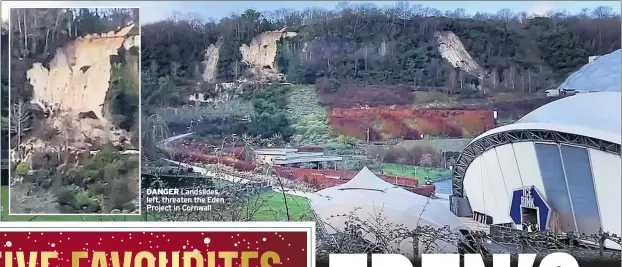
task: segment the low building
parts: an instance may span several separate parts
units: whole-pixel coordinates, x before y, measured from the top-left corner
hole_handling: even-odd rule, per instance
[[[266,164],[284,166],[289,166],[308,163],[335,162],[335,163],[344,159],[338,156],[329,156],[324,154],[324,152],[302,152],[295,148],[275,148],[273,149],[258,149],[254,151],[256,161]]]

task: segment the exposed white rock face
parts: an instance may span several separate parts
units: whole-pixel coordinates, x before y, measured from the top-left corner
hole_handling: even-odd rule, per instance
[[[250,44],[244,44],[238,48],[242,57],[241,63],[249,66],[250,74],[254,80],[277,80],[282,78],[282,74],[278,73],[275,61],[277,53],[277,41],[283,38],[290,38],[298,36],[296,32],[289,32],[284,29],[283,30],[266,32],[259,34],[252,39]],[[215,44],[211,44],[206,48],[204,58],[202,62],[204,69],[202,75],[203,81],[210,83],[217,83],[218,65],[220,57],[221,47],[223,43],[222,39]],[[235,81],[239,83],[242,81]]]
[[[204,81],[212,83],[212,82],[216,82],[216,79],[218,71],[218,64],[220,53],[220,49],[222,45],[222,41],[220,41],[215,44],[210,44],[206,50],[203,63],[204,69],[202,76]]]
[[[388,48],[387,43],[388,42],[384,41],[380,44],[380,47],[378,51],[379,55],[384,56],[388,55],[387,54]]]
[[[442,57],[455,67],[458,68],[467,73],[475,76],[481,79],[485,77],[486,72],[470,55],[458,37],[452,32],[447,31],[443,32],[436,32],[435,36],[439,44],[439,50]]]
[[[285,28],[281,30],[277,31],[264,32],[253,38],[250,44],[243,44],[239,49],[242,56],[242,62],[249,66],[253,75],[261,79],[277,79],[280,77],[276,67],[275,61],[277,53],[277,42],[282,38],[290,38],[298,36],[296,32],[287,32]]]
[[[104,120],[103,107],[110,84],[111,68],[110,56],[115,55],[120,47],[125,46],[130,48],[139,45],[138,41],[140,37],[128,36],[135,26],[129,25],[116,32],[112,31],[107,33],[89,35],[78,38],[64,47],[58,48],[50,64],[50,69],[45,68],[41,63],[34,63],[31,69],[27,70],[27,77],[33,88],[33,102],[52,104],[59,110],[70,110],[74,112],[84,112],[93,111],[99,119]]]
[[[134,47],[141,48],[141,40],[140,36],[134,35],[131,36],[127,36],[126,40],[124,41],[123,45],[126,50],[128,50]],[[140,51],[140,49],[139,48],[139,53]]]
[[[110,143],[124,147],[131,147],[131,135],[124,130],[115,128],[104,115],[104,108],[110,86],[112,66],[110,57],[118,54],[118,49],[122,47],[128,50],[140,47],[140,39],[136,25],[129,25],[118,30],[106,33],[89,35],[78,38],[63,47],[58,48],[49,64],[49,69],[40,63],[35,63],[26,73],[27,78],[33,89],[33,97],[31,102],[40,106],[49,112],[49,117],[41,122],[63,134],[47,141],[39,139],[35,136],[31,136],[24,140],[20,146],[25,152],[23,158],[28,159],[30,155],[36,151],[59,151],[58,144],[64,144],[70,142],[68,149],[76,153],[76,161],[79,153],[87,153],[94,144]],[[127,68],[131,73],[127,73],[138,79],[139,66],[138,55],[126,55]],[[95,118],[88,115],[91,111]]]

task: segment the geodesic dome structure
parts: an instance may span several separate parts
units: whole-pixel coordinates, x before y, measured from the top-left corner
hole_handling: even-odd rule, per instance
[[[558,89],[574,90],[581,91],[615,91],[620,92],[622,88],[621,71],[622,55],[621,50],[617,50],[609,54],[604,55],[592,62],[585,65],[571,75],[560,85]]]

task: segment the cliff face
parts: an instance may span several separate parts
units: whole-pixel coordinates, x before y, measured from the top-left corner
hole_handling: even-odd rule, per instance
[[[279,54],[277,42],[284,38],[292,38],[299,35],[295,32],[289,32],[285,29],[280,30],[264,32],[254,37],[249,44],[244,44],[238,48],[242,58],[240,63],[246,64],[249,68],[252,78],[260,79],[275,80],[282,78],[282,73],[278,72],[276,64],[277,52]],[[443,59],[456,68],[481,79],[485,78],[486,70],[479,65],[471,56],[461,41],[460,38],[450,31],[436,32],[435,37],[438,44],[438,49]],[[204,68],[202,75],[203,81],[212,83],[217,81],[218,65],[222,43],[222,39],[216,43],[209,45],[205,52],[202,64]],[[318,57],[325,57],[325,50],[333,49],[347,44],[323,41],[319,39],[311,43],[307,42],[300,46],[300,51],[292,51],[298,54],[305,60],[314,60]],[[363,48],[356,52],[364,57],[375,55],[382,57],[387,56],[389,48],[386,40],[375,45],[369,44]],[[318,51],[312,52],[311,46]]]
[[[134,148],[130,145],[131,133],[120,128],[118,121],[112,113],[112,109],[119,109],[118,103],[115,108],[112,89],[120,80],[119,76],[123,76],[122,87],[126,90],[133,86],[127,82],[133,82],[137,88],[139,77],[139,52],[140,40],[137,36],[137,26],[129,25],[118,30],[100,34],[93,34],[78,38],[57,50],[49,64],[49,69],[39,62],[33,63],[32,67],[26,71],[26,76],[33,89],[32,101],[49,115],[37,122],[39,130],[35,131],[29,138],[25,138],[20,145],[28,155],[35,151],[57,150],[56,146],[70,142],[70,151],[77,154],[84,153],[88,154],[88,150],[97,149],[100,144],[111,142],[115,145],[121,145],[127,149]],[[63,133],[50,138],[44,138],[46,131]]]
[[[450,63],[453,67],[458,68],[469,74],[473,75],[481,79],[484,78],[485,71],[471,56],[464,46],[460,39],[452,32],[447,31],[443,32],[436,32],[435,35],[439,44],[438,49],[442,57]]]
[[[27,79],[33,87],[33,102],[55,109],[76,112],[94,112],[98,119],[105,120],[103,108],[110,85],[111,71],[112,67],[111,56],[117,55],[120,47],[128,50],[139,45],[138,39],[129,35],[136,26],[130,25],[116,32],[88,35],[77,39],[65,46],[57,49],[54,57],[50,63],[50,69],[45,68],[42,63],[34,63],[32,68],[27,71]]]
[[[238,50],[241,56],[241,63],[247,65],[249,72],[247,75],[251,78],[259,80],[266,80],[270,81],[282,79],[282,74],[277,71],[276,60],[278,47],[277,42],[283,38],[290,38],[298,35],[294,32],[289,32],[285,29],[277,31],[264,32],[252,38],[251,43],[241,45]],[[222,38],[214,44],[209,44],[205,52],[202,64],[204,68],[202,75],[203,81],[210,83],[217,83],[217,74],[219,70],[219,63],[222,43]]]
[[[297,33],[293,32],[287,32],[285,28],[281,30],[277,31],[264,32],[253,38],[250,44],[243,44],[239,49],[242,56],[242,62],[248,65],[250,68],[252,75],[259,78],[266,78],[272,80],[279,79],[279,74],[276,68],[275,60],[277,55],[277,42],[282,38],[289,38],[297,36]]]
[[[223,42],[219,42],[215,44],[210,44],[206,50],[203,63],[204,69],[202,76],[204,81],[212,83],[217,81],[216,80],[218,69],[218,61],[220,57],[220,49]]]

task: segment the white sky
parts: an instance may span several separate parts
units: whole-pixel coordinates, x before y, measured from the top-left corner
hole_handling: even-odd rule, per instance
[[[141,8],[141,22],[148,23],[166,18],[176,11],[183,13],[193,12],[204,18],[221,18],[232,13],[240,13],[247,9],[254,9],[259,11],[274,10],[283,8],[301,10],[308,7],[333,8],[337,5],[338,1],[241,1],[237,2],[225,1],[104,1],[0,1],[1,7],[1,16],[3,21],[7,19],[9,7],[64,7],[68,8],[91,7],[106,8],[137,7]],[[515,12],[523,11],[533,15],[542,15],[549,11],[556,11],[567,10],[573,13],[578,13],[583,8],[593,9],[598,6],[611,6],[614,12],[620,12],[622,8],[621,1],[406,1],[412,5],[417,4],[443,11],[461,8],[465,10],[467,14],[473,14],[477,12],[494,13],[502,9],[507,8]],[[392,1],[348,1],[354,4],[365,2],[379,6],[394,5]]]

